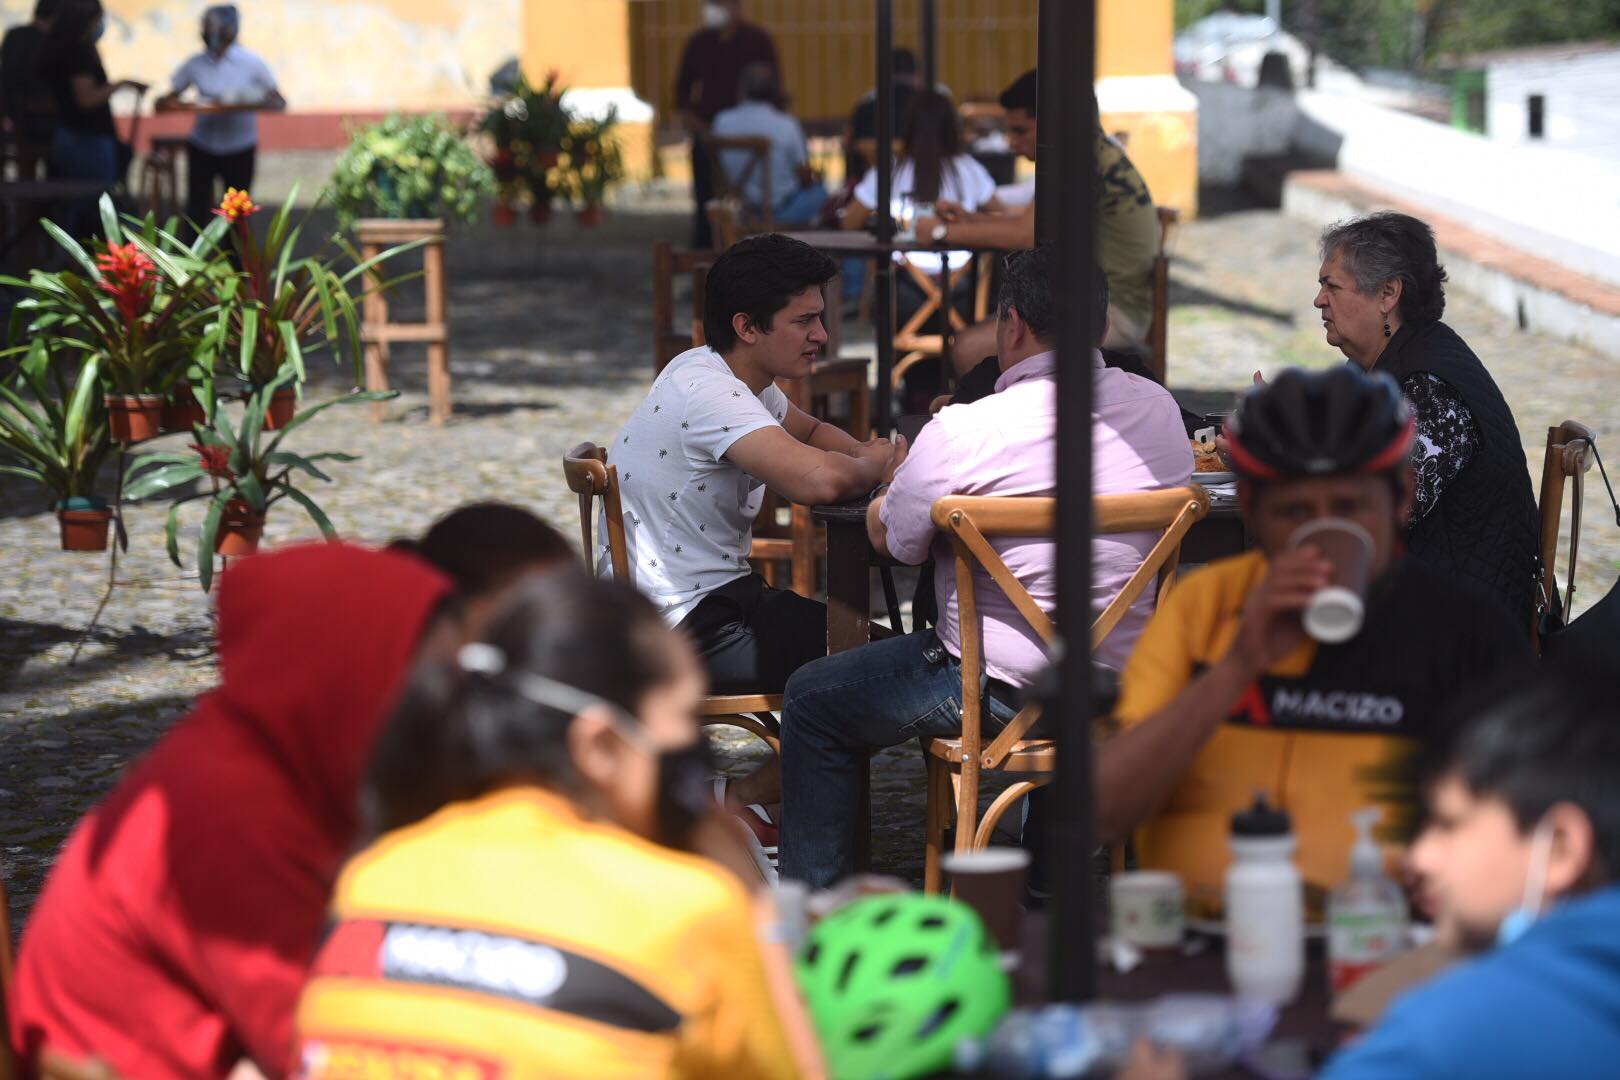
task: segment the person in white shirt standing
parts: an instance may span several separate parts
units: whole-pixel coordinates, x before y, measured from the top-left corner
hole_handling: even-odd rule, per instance
[[[202,16],[201,32],[206,50],[189,58],[173,75],[170,92],[156,103],[159,109],[177,102],[184,91],[196,87],[199,103],[219,105],[249,105],[278,110],[286,106],[271,71],[262,59],[237,43],[241,20],[235,4],[210,6]],[[250,111],[197,115],[188,144],[188,178],[187,215],[199,228],[205,225],[220,196],[216,183],[247,192],[253,184],[258,140],[257,116]]]
[[[864,495],[889,478],[904,458],[904,443],[877,438],[865,443],[800,411],[776,386],[776,380],[804,378],[826,342],[823,288],[836,274],[833,261],[807,245],[774,233],[744,239],[721,255],[706,275],[704,344],[673,358],[608,448],[608,462],[617,469],[628,549],[637,586],[657,604],[666,621],[690,634],[704,660],[713,692],[779,693],[797,667],[826,652],[826,611],[822,603],[767,586],[748,564],[752,530],[767,486],[788,501],[809,505],[843,501]],[[608,576],[612,568],[605,546],[598,551],[598,574]]]

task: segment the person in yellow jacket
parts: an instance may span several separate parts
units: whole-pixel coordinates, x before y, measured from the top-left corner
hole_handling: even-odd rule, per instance
[[[377,751],[363,801],[377,839],[347,863],[335,890],[330,929],[298,1009],[297,1074],[317,1080],[676,1077],[786,1078],[820,1073],[805,1026],[780,947],[760,944],[767,931],[740,880],[687,849],[710,811],[707,752],[694,717],[704,678],[691,650],[634,590],[565,570],[523,584],[491,624],[485,642],[464,646],[454,662],[416,671]]]

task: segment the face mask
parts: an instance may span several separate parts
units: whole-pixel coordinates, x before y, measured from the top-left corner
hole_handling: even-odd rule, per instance
[[[715,3],[704,3],[702,10],[702,17],[705,26],[712,29],[722,29],[730,23],[731,17],[729,9],[723,5]]]
[[[227,36],[222,30],[208,30],[202,36],[206,49],[211,52],[220,52],[227,43]]]
[[[1545,825],[1538,825],[1531,841],[1530,863],[1522,903],[1501,920],[1496,941],[1499,947],[1512,944],[1524,935],[1538,919],[1541,910],[1552,837],[1551,828]]]
[[[700,734],[688,745],[669,749],[652,743],[643,726],[620,706],[575,687],[526,671],[507,669],[504,652],[486,643],[470,643],[458,652],[458,662],[463,670],[493,677],[504,675],[503,682],[522,697],[534,703],[575,715],[595,706],[609,711],[615,732],[638,751],[649,755],[655,762],[655,797],[656,841],[672,848],[689,849],[693,830],[710,809],[710,781],[713,765],[707,740]]]

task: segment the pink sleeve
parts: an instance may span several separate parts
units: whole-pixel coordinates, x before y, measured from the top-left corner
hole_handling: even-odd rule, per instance
[[[890,552],[897,561],[914,565],[922,563],[928,555],[935,532],[931,517],[932,504],[939,498],[954,492],[951,441],[943,422],[937,417],[924,426],[895,477],[878,514],[887,531],[887,541]]]

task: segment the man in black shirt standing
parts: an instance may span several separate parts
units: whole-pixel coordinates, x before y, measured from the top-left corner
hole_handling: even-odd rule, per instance
[[[49,86],[41,79],[40,62],[46,38],[60,0],[38,0],[31,22],[11,28],[0,42],[0,96],[3,100],[3,112],[13,132],[33,160],[48,155],[54,124],[54,106]]]

